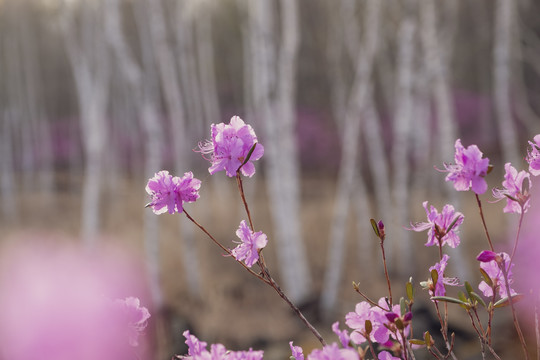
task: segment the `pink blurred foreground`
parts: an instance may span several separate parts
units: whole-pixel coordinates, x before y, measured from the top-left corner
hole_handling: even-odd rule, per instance
[[[138,297],[144,290],[139,279],[143,278],[132,260],[121,254],[118,250],[98,255],[96,251],[90,254],[72,246],[60,246],[55,240],[32,237],[17,240],[17,245],[2,246],[0,255],[0,358],[13,360],[37,358],[44,360],[142,359],[145,347],[144,339],[139,337],[146,324],[149,314],[145,308],[139,307],[138,299],[130,298],[131,294]]]

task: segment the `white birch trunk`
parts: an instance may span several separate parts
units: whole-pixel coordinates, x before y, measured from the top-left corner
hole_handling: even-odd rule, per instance
[[[155,107],[152,102],[151,98],[155,100],[156,84],[157,80],[151,71],[144,72],[146,79],[143,83],[143,70],[134,57],[123,34],[118,0],[107,0],[107,15],[106,20],[107,38],[114,52],[119,68],[128,84],[129,91],[133,98],[133,104],[139,105],[139,116],[141,125],[147,141],[145,145],[145,169],[144,173],[147,178],[152,177],[155,172],[159,171],[162,164],[161,144],[164,140],[160,121],[158,120]],[[144,219],[144,243],[146,262],[153,305],[159,309],[163,307],[163,296],[160,281],[159,226],[158,217],[150,211],[145,210]],[[148,38],[140,33],[148,30],[136,22],[140,36],[143,58],[153,51],[147,48],[149,45]]]
[[[273,5],[269,0],[253,2],[248,1],[250,29],[250,44],[253,62],[251,71],[254,100],[254,109],[264,124],[266,132],[265,144],[267,175],[267,189],[271,203],[271,212],[275,225],[279,267],[284,289],[292,301],[300,301],[309,295],[311,282],[308,265],[303,245],[300,219],[299,215],[300,185],[298,157],[294,129],[296,120],[294,107],[296,74],[296,61],[299,37],[297,1],[281,1],[281,32],[282,36],[279,57],[276,53],[276,41],[273,30],[274,14]]]
[[[511,52],[511,47],[515,18],[515,4],[513,0],[497,0],[495,10],[494,35],[494,43],[493,47],[494,51],[493,84],[493,94],[495,110],[495,117],[497,120],[499,136],[499,140],[501,144],[504,161],[516,164],[520,162],[519,149],[517,135],[512,113],[511,98],[511,65],[512,61]]]
[[[406,226],[409,207],[409,190],[410,164],[409,159],[411,139],[413,108],[413,96],[412,92],[413,82],[415,42],[416,23],[414,17],[413,1],[406,1],[397,36],[398,49],[397,60],[397,81],[396,104],[394,116],[394,138],[392,146],[392,167],[394,171],[393,183],[394,209],[394,225],[401,227]],[[400,256],[395,259],[401,274],[410,272],[412,263],[412,253],[410,232],[402,232],[399,238],[398,249]]]
[[[221,112],[219,103],[216,80],[215,67],[214,61],[215,57],[212,33],[212,16],[211,9],[204,9],[199,12],[199,17],[195,23],[196,29],[198,70],[200,85],[200,102],[203,108],[204,118],[202,122],[205,135],[208,131],[211,124],[219,121]]]
[[[100,226],[99,211],[104,149],[107,142],[106,112],[109,88],[108,80],[109,72],[109,61],[105,45],[103,26],[100,22],[99,4],[93,3],[85,3],[81,6],[80,37],[76,36],[78,32],[74,21],[74,8],[78,4],[63,4],[61,11],[61,26],[69,61],[74,75],[80,114],[83,148],[85,156],[85,173],[83,187],[81,226],[81,235],[85,244],[89,248],[95,247]]]
[[[449,162],[455,152],[454,145],[457,135],[452,97],[449,84],[448,67],[441,56],[441,49],[445,45],[440,43],[436,25],[438,23],[434,0],[427,0],[420,3],[420,12],[422,29],[421,32],[421,40],[425,58],[425,67],[429,74],[430,82],[434,88],[434,97],[439,131],[436,138],[439,143],[439,160],[435,162],[441,164],[445,161]],[[466,278],[470,272],[462,252],[462,247],[458,247],[452,250],[452,260],[456,266],[457,274],[459,278]],[[456,192],[448,182],[445,187],[450,195],[450,203],[459,210],[459,205]]]
[[[177,1],[176,7],[174,36],[176,36],[177,47],[176,56],[180,75],[179,79],[183,96],[186,114],[186,118],[189,119],[194,127],[194,134],[199,138],[206,136],[210,125],[205,123],[205,121],[203,109],[207,100],[203,96],[202,81],[198,72],[197,61],[212,61],[212,59],[203,59],[197,56],[198,48],[199,44],[194,41],[196,34],[196,28],[200,22],[204,22],[203,18],[194,19],[194,13],[193,9],[196,1],[191,0]],[[197,15],[200,17],[207,17],[206,11],[202,11]],[[217,118],[214,118],[214,122],[217,122]]]
[[[364,52],[360,51],[355,66],[355,77],[347,103],[342,138],[342,152],[338,178],[337,191],[330,234],[329,253],[323,284],[323,291],[321,299],[321,308],[327,316],[333,311],[336,305],[343,269],[343,261],[345,250],[345,226],[349,211],[351,198],[350,194],[354,191],[353,187],[358,164],[359,152],[360,117],[366,101],[366,96],[370,90],[370,78],[372,71],[374,57],[376,50],[380,11],[381,5],[379,1],[367,1],[365,15],[366,27]]]
[[[167,42],[166,22],[161,0],[145,0],[149,17],[150,36],[154,48],[161,85],[166,105],[171,121],[173,134],[171,140],[173,144],[175,167],[175,172],[181,177],[188,169],[187,154],[191,150],[188,144],[187,127],[181,90],[179,85],[178,76],[171,48]],[[189,281],[191,291],[196,294],[200,292],[199,263],[192,225],[187,221],[181,221],[180,228],[183,248],[182,255],[183,265]]]

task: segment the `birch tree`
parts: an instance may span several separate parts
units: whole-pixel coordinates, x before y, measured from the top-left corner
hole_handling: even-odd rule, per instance
[[[171,126],[173,134],[171,140],[173,147],[175,172],[182,175],[189,167],[187,156],[189,152],[188,141],[188,128],[186,120],[182,94],[179,82],[179,78],[171,46],[168,40],[168,35],[166,25],[166,19],[161,0],[143,0],[148,18],[150,39],[156,59],[157,67],[165,103],[171,122]],[[182,255],[183,265],[189,275],[188,280],[193,293],[200,293],[199,264],[194,238],[194,227],[186,221],[182,221],[180,227],[183,248]]]
[[[274,25],[275,17],[275,3],[268,0],[261,1],[248,1],[249,40],[252,65],[251,70],[251,83],[254,99],[254,112],[264,125],[267,180],[267,190],[269,194],[271,212],[275,227],[279,266],[285,290],[293,301],[303,300],[309,293],[311,280],[302,240],[301,225],[299,215],[300,185],[298,157],[294,130],[296,121],[295,109],[296,79],[296,63],[299,41],[298,4],[296,0],[285,0],[280,2],[281,38],[279,43],[275,37]]]
[[[414,0],[410,0],[403,3],[403,13],[397,35],[397,78],[396,105],[394,115],[394,135],[392,147],[392,166],[394,173],[392,186],[394,199],[394,216],[395,224],[403,226],[407,223],[407,218],[409,207],[409,187],[410,167],[409,156],[410,152],[413,109],[413,96],[412,89],[413,85],[414,57],[416,44],[414,38],[416,31],[416,23],[414,18],[415,8]],[[400,256],[396,258],[399,270],[409,271],[412,263],[412,251],[409,232],[405,232],[400,236],[399,247]]]
[[[511,45],[513,36],[515,19],[516,15],[515,2],[511,0],[497,0],[495,8],[494,37],[493,53],[494,58],[493,69],[493,96],[499,135],[503,156],[506,162],[518,163],[520,157],[518,152],[517,135],[513,118],[511,104],[511,72],[512,66]]]
[[[457,137],[457,131],[455,123],[455,117],[452,97],[449,84],[448,64],[443,61],[449,57],[442,57],[442,48],[438,34],[436,25],[438,22],[434,0],[429,0],[421,3],[420,13],[422,30],[421,33],[421,42],[424,55],[425,67],[434,86],[434,91],[433,95],[437,120],[439,127],[437,137],[439,144],[439,151],[438,162],[436,158],[435,163],[442,163],[443,159],[447,159],[454,154],[454,143]],[[459,276],[465,278],[469,272],[467,265],[461,253],[463,248],[458,247],[452,251],[457,255],[452,257],[457,264],[456,268]],[[456,207],[459,207],[456,192],[447,184],[452,204]]]
[[[69,62],[74,76],[77,94],[85,160],[85,171],[83,187],[81,230],[83,240],[87,247],[95,246],[100,225],[99,210],[103,171],[103,158],[107,140],[106,112],[108,103],[110,63],[103,30],[104,26],[101,12],[105,9],[99,1],[79,3],[64,2],[60,10],[60,23]],[[76,23],[75,13],[79,6],[81,20]]]
[[[331,310],[335,308],[343,269],[343,260],[345,245],[345,226],[350,204],[350,195],[353,191],[354,179],[357,172],[357,163],[359,159],[359,138],[361,123],[360,119],[366,100],[366,96],[370,89],[370,79],[376,47],[381,5],[379,1],[366,1],[365,22],[366,26],[365,35],[365,52],[360,51],[356,59],[354,81],[347,101],[342,138],[342,150],[341,161],[338,176],[335,202],[330,235],[329,250],[321,300],[321,307],[325,314],[329,314]]]

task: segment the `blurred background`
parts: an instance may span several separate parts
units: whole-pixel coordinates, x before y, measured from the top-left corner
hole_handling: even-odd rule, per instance
[[[137,265],[139,286],[132,296],[140,296],[153,313],[147,335],[150,344],[145,354],[148,359],[164,359],[185,351],[181,334],[186,328],[208,342],[223,342],[228,348],[264,348],[269,359],[288,358],[288,339],[308,349],[318,345],[278,296],[229,260],[182,215],[155,215],[143,206],[149,201],[144,189],[147,179],[163,168],[178,176],[189,170],[203,181],[200,201],[186,207],[198,221],[230,248],[240,221],[245,218],[234,180],[221,173],[209,177],[207,161],[191,150],[210,136],[210,126],[238,115],[253,126],[266,151],[254,177],[245,181],[246,195],[252,209],[256,229],[269,234],[269,244],[265,251],[270,269],[283,288],[327,337],[330,323],[345,316],[361,299],[349,285],[354,281],[373,299],[384,295],[386,290],[377,242],[368,219],[383,219],[387,230],[386,252],[397,296],[404,294],[404,283],[413,275],[420,296],[419,282],[429,276],[428,268],[438,260],[437,249],[424,248],[425,236],[404,230],[412,222],[426,220],[421,201],[428,200],[439,209],[448,202],[465,214],[461,247],[450,252],[449,274],[477,285],[480,279],[474,258],[486,245],[473,194],[456,192],[444,181],[443,162],[453,162],[454,142],[460,137],[464,145],[477,144],[495,167],[488,179],[489,186],[500,186],[505,162],[511,161],[518,170],[525,169],[526,144],[540,129],[540,3],[534,0],[404,1],[345,0],[0,0],[0,240],[10,246],[46,238],[46,244],[80,246],[86,254],[122,253]],[[498,250],[507,249],[515,235],[516,217],[502,216],[503,205],[483,203]],[[473,351],[462,345],[464,356],[478,357],[477,339],[465,330],[463,344],[475,340]],[[429,322],[431,305],[419,300],[417,305]],[[501,331],[501,338],[512,344],[514,333]],[[538,216],[533,203],[529,221]],[[509,348],[501,339],[498,351]]]

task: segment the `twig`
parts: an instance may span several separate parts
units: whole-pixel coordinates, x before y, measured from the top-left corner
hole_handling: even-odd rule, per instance
[[[317,330],[305,317],[295,304],[288,298],[280,287],[271,276],[269,272],[267,267],[261,264],[262,271],[269,284],[278,294],[292,309],[295,313],[300,319],[309,329],[324,347],[325,346],[328,345],[321,335]]]
[[[380,238],[380,243],[382,254],[384,268],[387,285],[389,293],[390,308],[390,312],[392,310],[393,302],[392,296],[391,285],[389,276],[387,268],[385,253],[384,246],[384,242],[382,238]]]
[[[522,225],[522,221],[524,216],[524,208],[521,204],[521,212],[518,227],[516,236],[513,249],[510,258],[510,265],[512,262],[517,249],[519,237]]]
[[[255,232],[252,219],[246,199],[243,187],[243,183],[241,178],[240,171],[241,167],[239,167],[236,173],[236,176],[237,184],[242,201],[247,215],[251,230]]]
[[[525,356],[525,360],[529,359],[526,343],[522,332],[516,315],[512,297],[508,276],[508,273],[506,267],[506,263],[504,260],[503,263],[499,265],[503,273],[504,279],[505,280],[506,290],[513,318],[514,325],[520,341]],[[507,266],[510,267],[511,263]]]
[[[185,209],[183,209],[183,212],[189,220],[193,222],[200,229],[218,246],[230,256],[238,263],[244,267],[247,271],[264,282],[267,283],[269,282],[263,277],[259,274],[258,274],[241,261],[237,260],[236,259],[232,254],[230,250],[225,247],[218,241],[201,225],[195,220],[191,217]]]
[[[475,193],[475,195],[479,209],[480,214],[482,222],[487,238],[490,248],[491,251],[494,251],[494,247],[493,247],[489,233],[487,227],[484,216],[482,208],[482,205],[480,200],[478,194]]]

